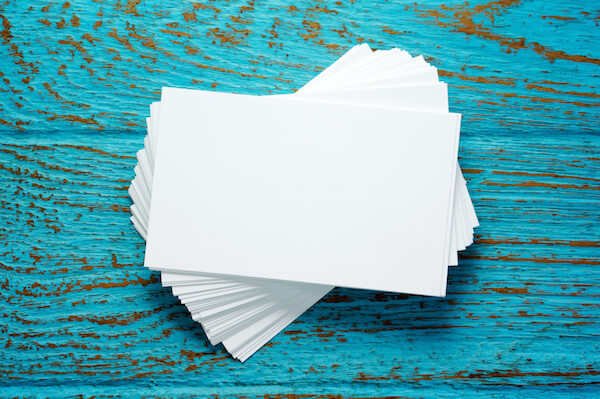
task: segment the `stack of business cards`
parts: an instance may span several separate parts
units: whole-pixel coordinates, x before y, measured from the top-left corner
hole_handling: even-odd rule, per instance
[[[220,343],[236,358],[244,361],[336,286],[438,296],[445,296],[448,266],[458,264],[457,253],[473,243],[473,228],[479,224],[457,160],[461,115],[448,112],[447,86],[438,80],[437,70],[420,56],[414,57],[400,49],[373,51],[365,44],[354,47],[292,95],[252,96],[170,88],[163,88],[161,103],[152,103],[144,149],[139,151],[135,177],[130,186],[132,222],[146,242],[145,266],[161,272],[163,286],[169,286],[204,329],[212,345]]]

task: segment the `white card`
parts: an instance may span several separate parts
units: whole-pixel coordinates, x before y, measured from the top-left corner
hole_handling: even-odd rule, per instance
[[[166,88],[163,93],[149,229],[145,265],[155,269],[228,274],[430,295],[443,295],[445,291],[445,273],[454,182],[458,133],[460,117],[455,114],[402,111],[377,108],[297,101],[290,97],[256,97]],[[189,169],[197,171],[193,179],[188,178]],[[420,173],[397,173],[411,169]]]

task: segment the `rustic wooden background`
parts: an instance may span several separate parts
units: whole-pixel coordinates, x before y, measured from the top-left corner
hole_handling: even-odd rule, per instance
[[[258,1],[117,0],[33,1],[2,0],[0,7],[0,288],[0,396],[131,396],[315,398],[322,397],[551,396],[598,397],[600,393],[600,108],[600,8],[597,1],[379,1]],[[185,310],[159,282],[158,275],[141,267],[144,245],[129,222],[127,187],[133,176],[134,154],[141,147],[149,102],[157,100],[162,85],[258,94],[288,92],[304,83],[355,43],[367,42],[374,48],[402,47],[415,54],[424,54],[450,85],[451,109],[464,114],[460,157],[481,223],[475,244],[460,259],[460,267],[451,269],[447,298],[438,299],[337,288],[244,364],[233,361],[221,347],[211,347]]]

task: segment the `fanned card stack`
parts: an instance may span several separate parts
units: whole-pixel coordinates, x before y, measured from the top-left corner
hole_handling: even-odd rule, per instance
[[[222,343],[232,356],[243,362],[336,286],[434,296],[445,296],[448,267],[458,263],[457,253],[473,243],[473,228],[479,225],[457,158],[461,116],[448,110],[447,85],[439,81],[436,68],[400,49],[372,51],[366,43],[354,47],[292,95],[253,96],[163,87],[161,101],[151,105],[144,148],[138,152],[134,178],[129,190],[133,225],[146,241],[145,267],[161,272],[161,279],[190,311],[192,318],[201,324],[212,344]]]

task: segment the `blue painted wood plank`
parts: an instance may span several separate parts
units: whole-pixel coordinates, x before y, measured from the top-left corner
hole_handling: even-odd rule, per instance
[[[3,109],[0,115],[2,126],[12,129],[135,129],[141,126],[149,100],[158,99],[162,84],[259,94],[296,89],[353,44],[364,41],[376,48],[398,46],[427,57],[453,87],[450,105],[468,115],[466,131],[574,129],[580,131],[597,131],[598,114],[600,47],[597,4],[592,1],[521,2],[517,0],[467,3],[407,2],[303,2],[291,4],[281,2],[95,1],[27,3],[7,0],[1,7],[2,23],[0,54],[3,60],[0,97]]]
[[[529,134],[493,138],[467,136],[462,143],[461,155],[482,224],[477,243],[461,257],[461,267],[451,269],[447,299],[437,299],[338,288],[243,365],[233,360],[219,347],[213,349],[185,310],[158,281],[158,276],[142,268],[143,244],[128,221],[126,189],[142,136],[136,133],[100,134],[54,133],[4,134],[0,151],[2,203],[2,240],[1,269],[3,329],[1,377],[9,395],[25,394],[32,386],[42,394],[111,393],[133,390],[138,394],[177,394],[261,394],[322,392],[350,396],[411,396],[483,394],[516,396],[548,391],[560,394],[595,395],[599,374],[598,330],[600,282],[598,247],[598,138],[576,133],[550,135],[532,140]]]
[[[0,307],[0,396],[133,396],[314,397],[451,396],[529,397],[535,395],[598,397],[600,378],[598,327],[600,312],[600,191],[599,78],[600,74],[599,11],[596,2],[537,1],[415,2],[379,1],[295,2],[79,1],[65,2],[5,2],[0,5]],[[141,146],[148,103],[158,99],[162,84],[256,94],[288,92],[298,87],[355,43],[364,40],[377,49],[398,46],[427,57],[451,86],[451,109],[465,114],[460,156],[482,225],[475,244],[460,258],[460,267],[451,269],[447,298],[437,299],[338,288],[243,365],[233,361],[221,347],[212,347],[186,311],[143,265],[143,243],[128,221],[127,183],[133,176],[134,154]]]

